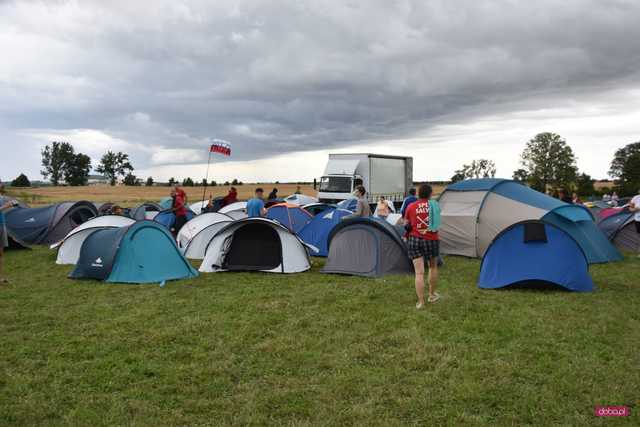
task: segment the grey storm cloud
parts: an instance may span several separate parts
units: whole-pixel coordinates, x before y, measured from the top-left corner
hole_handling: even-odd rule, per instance
[[[137,1],[27,1],[0,1],[0,124],[4,138],[36,130],[95,129],[128,143],[142,164],[149,161],[144,148],[200,149],[209,137],[232,141],[236,159],[247,160],[288,152],[329,148],[379,139],[408,137],[441,121],[443,117],[486,114],[499,110],[504,103],[553,102],[564,97],[635,85],[640,79],[640,3],[634,0],[518,1],[409,1],[372,0],[362,1]]]

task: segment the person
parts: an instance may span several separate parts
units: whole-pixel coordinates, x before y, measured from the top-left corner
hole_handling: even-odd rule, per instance
[[[173,201],[172,206],[172,210],[175,215],[175,220],[173,230],[176,235],[178,234],[181,229],[188,221],[187,217],[187,213],[186,204],[187,200],[186,193],[176,184],[171,194]]]
[[[376,211],[377,216],[382,219],[386,219],[391,213],[391,209],[390,209],[389,205],[384,196],[380,196]]]
[[[403,218],[405,217],[405,213],[408,206],[417,200],[416,193],[416,189],[412,187],[409,191],[409,195],[405,198],[402,204],[400,212]]]
[[[438,275],[439,239],[438,230],[440,226],[440,207],[436,201],[431,199],[432,187],[425,183],[418,188],[418,200],[407,207],[405,218],[405,227],[407,231],[407,243],[409,250],[409,256],[412,260],[415,273],[415,288],[418,300],[416,309],[421,309],[425,306],[424,283],[425,260],[427,261],[429,270],[428,274],[429,294],[427,301],[433,304],[441,298],[436,291]]]
[[[263,200],[263,194],[264,192],[262,188],[256,188],[254,198],[250,199],[247,203],[247,211],[248,217],[264,217],[266,214],[265,204]]]
[[[611,196],[607,193],[606,192],[603,196],[602,200],[606,202],[610,201],[611,200]]]
[[[5,211],[17,206],[18,205],[16,201],[8,201],[0,206],[0,284],[8,284],[9,280],[5,277],[3,272],[4,262],[4,251],[9,245],[8,237],[8,233],[6,228]],[[5,188],[3,183],[0,183],[0,196],[3,196],[5,193]]]
[[[122,207],[118,205],[114,205],[111,209],[111,215],[115,215],[122,216],[124,215],[124,212]]]
[[[613,194],[611,196],[611,205],[614,207],[618,207],[619,197],[617,193],[618,192],[613,192]]]
[[[569,204],[573,204],[572,198],[570,197],[564,189],[560,189],[558,194],[558,198],[562,201]]]
[[[353,214],[344,216],[341,220],[358,217],[367,217],[371,216],[371,210],[369,205],[365,197],[367,192],[363,186],[358,186],[354,193],[357,199],[356,209]]]
[[[301,188],[299,185],[296,188],[296,192],[295,190],[294,194],[302,194]]]
[[[231,187],[227,195],[223,198],[221,206],[222,207],[229,205],[238,201],[237,197],[238,195],[237,190],[235,187]]]
[[[583,204],[582,200],[581,200],[576,192],[573,192],[572,195],[572,202],[573,204],[577,204],[579,205]]]
[[[629,204],[629,210],[634,213],[634,222],[635,228],[637,233],[640,234],[640,189],[637,194],[632,198]],[[640,257],[640,253],[638,256]]]
[[[273,189],[269,194],[267,199],[269,200],[273,200],[278,198],[277,193],[278,193],[278,189],[277,188],[273,188]]]

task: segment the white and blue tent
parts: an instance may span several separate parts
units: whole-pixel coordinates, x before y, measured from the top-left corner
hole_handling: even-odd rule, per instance
[[[555,225],[571,235],[583,250],[590,264],[621,260],[622,256],[610,243],[596,225],[590,211],[583,206],[567,204],[514,181],[492,178],[460,181],[448,187],[439,198],[442,216],[442,224],[440,229],[441,253],[481,258],[491,243],[498,234],[512,225],[522,221],[539,220]]]
[[[298,235],[306,244],[317,249],[317,252],[312,252],[313,256],[327,257],[329,252],[328,247],[328,241],[329,235],[334,228],[344,217],[352,214],[352,212],[347,210],[333,208],[317,214],[311,221],[302,228]]]

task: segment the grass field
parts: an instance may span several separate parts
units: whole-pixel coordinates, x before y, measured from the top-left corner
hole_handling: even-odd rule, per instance
[[[314,260],[313,272],[293,275],[211,273],[192,280],[168,283],[163,289],[156,285],[114,285],[65,279],[71,267],[55,265],[55,253],[42,247],[31,251],[7,253],[7,268],[12,284],[0,289],[0,425],[231,425],[262,424],[297,425],[524,425],[639,425],[640,389],[640,260],[634,257],[620,263],[592,267],[592,275],[600,290],[587,294],[545,291],[481,291],[475,287],[479,261],[448,257],[442,273],[442,301],[416,312],[412,277],[391,277],[375,280],[319,274],[321,260]],[[594,405],[632,405],[632,417],[614,420],[593,417]]]

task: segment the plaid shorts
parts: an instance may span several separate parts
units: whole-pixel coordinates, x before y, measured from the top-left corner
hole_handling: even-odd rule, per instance
[[[408,249],[408,254],[411,259],[416,259],[422,257],[428,260],[439,256],[439,240],[429,240],[418,238],[414,236],[409,236],[407,241]]]

